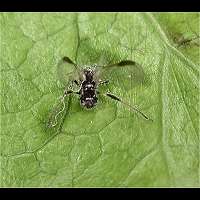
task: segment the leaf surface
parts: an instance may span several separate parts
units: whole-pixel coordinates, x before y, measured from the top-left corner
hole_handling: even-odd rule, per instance
[[[1,170],[0,177],[1,187],[145,187],[196,187],[200,187],[199,148],[199,53],[198,40],[179,45],[181,38],[189,38],[199,34],[199,13],[186,14],[166,13],[56,13],[1,13],[0,18],[1,26],[0,33],[1,51],[0,55],[1,71]],[[145,120],[122,105],[100,96],[98,105],[93,109],[88,111],[80,107],[79,101],[77,96],[66,99],[66,108],[59,125],[52,129],[47,129],[45,124],[54,104],[63,93],[63,86],[57,75],[57,64],[63,56],[68,56],[80,66],[95,64],[104,65],[118,62],[122,60],[133,60],[139,63],[140,80],[134,77],[127,77],[129,73],[128,69],[116,70],[109,74],[111,81],[107,87],[102,87],[100,91],[104,92],[108,90],[136,106],[153,119],[153,123]]]

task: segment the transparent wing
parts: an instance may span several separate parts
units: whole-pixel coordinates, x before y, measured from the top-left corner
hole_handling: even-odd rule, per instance
[[[63,57],[58,64],[57,68],[57,72],[59,80],[62,84],[62,85],[66,87],[69,83],[76,79],[76,81],[79,77],[79,69],[77,65],[69,58],[67,57]]]
[[[63,57],[58,64],[57,69],[58,76],[59,80],[66,90],[71,87],[73,87],[73,79],[74,81],[77,77],[78,71],[78,67],[70,58],[66,57]],[[66,105],[69,97],[63,95],[58,99],[57,100],[55,104],[50,111],[47,122],[47,127],[50,128],[59,126],[59,125],[64,117],[66,112]],[[63,93],[64,95],[64,90],[63,89]]]
[[[100,78],[105,80],[107,79],[116,87],[118,87],[124,90],[129,90],[136,86],[144,83],[145,79],[145,74],[143,68],[137,63],[133,61],[129,60],[123,60],[121,62],[109,65],[97,67],[99,71],[99,74]]]
[[[123,60],[121,62],[105,66],[96,67],[100,69],[100,75],[101,79],[105,80],[109,80],[111,87],[113,86],[114,88],[118,87],[123,93],[127,93],[130,90],[139,85],[141,85],[145,83],[145,74],[143,69],[142,66],[135,62],[130,60]],[[118,101],[120,102],[133,111],[136,112],[141,115],[144,119],[153,121],[150,118],[134,105],[132,105],[121,97],[116,96],[116,94],[107,93],[106,95],[113,99]]]
[[[59,98],[56,103],[51,110],[49,116],[48,115],[47,127],[50,128],[57,126],[61,120],[64,116],[66,107],[66,102],[63,98],[63,100],[60,98]]]

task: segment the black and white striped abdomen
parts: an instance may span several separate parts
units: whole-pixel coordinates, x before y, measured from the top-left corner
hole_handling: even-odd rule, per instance
[[[95,84],[94,82],[84,81],[82,84],[81,90],[80,93],[81,97],[80,95],[80,101],[81,105],[87,108],[91,108],[95,106],[97,103],[98,97],[97,99],[96,93],[96,89]]]

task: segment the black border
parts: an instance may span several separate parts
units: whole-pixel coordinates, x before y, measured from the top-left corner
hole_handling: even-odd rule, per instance
[[[199,196],[200,192],[200,188],[1,188],[0,193],[1,197],[5,197],[7,199],[11,197],[16,200],[16,197],[20,197],[20,199],[30,199],[30,197],[33,199],[37,198],[46,199],[52,198],[53,199],[63,199],[61,198],[69,199],[78,197],[83,200],[85,196],[88,199],[108,198],[114,199],[115,198],[125,199],[126,195],[128,195],[130,199],[134,199],[138,198],[140,199],[145,198],[149,199],[151,196],[153,199],[174,198],[180,199],[184,197],[184,198],[195,199],[195,196]]]
[[[46,11],[71,12],[78,12],[82,11],[89,12],[87,11],[97,12],[104,11],[108,12],[117,11],[127,11],[134,12],[136,11],[141,12],[152,11],[156,12],[161,11],[169,12],[167,11],[179,12],[183,12],[188,11],[197,12],[200,10],[199,1],[197,0],[192,0],[188,1],[184,0],[2,0],[0,4],[0,11],[8,11],[6,12],[13,11],[33,11],[42,12]]]
[[[55,0],[11,0],[2,0],[0,6],[0,12],[4,11],[8,12],[13,11],[36,11],[41,12],[45,11],[74,12],[78,12],[82,11],[86,12],[90,11],[95,12],[104,11],[108,12],[117,11],[127,11],[131,12],[136,11],[140,12],[153,11],[155,12],[160,11],[164,11],[183,12],[188,11],[199,12],[198,0],[182,1],[184,0],[122,0]],[[125,195],[132,195],[129,197],[133,198],[137,197],[141,199],[146,196],[147,198],[152,197],[175,197],[177,194],[177,198],[187,197],[191,198],[195,195],[199,196],[200,188],[116,188],[50,188],[0,188],[0,194],[1,196],[5,195],[6,199],[12,196],[15,198],[20,195],[20,198],[29,199],[31,194],[32,199],[37,196],[45,199],[50,197],[57,198],[63,198],[59,195],[64,195],[64,198],[69,198],[71,196],[73,199],[78,196],[82,197],[85,196],[95,198],[110,195],[111,198],[120,197],[124,199]]]

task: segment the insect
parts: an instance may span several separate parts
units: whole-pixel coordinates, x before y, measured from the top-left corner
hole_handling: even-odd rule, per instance
[[[103,95],[115,101],[117,101],[121,103],[126,106],[133,111],[136,112],[141,115],[144,119],[149,120],[153,120],[148,117],[148,116],[138,109],[135,106],[131,105],[114,94],[107,92],[105,94],[101,94],[98,89],[100,86],[105,85],[109,83],[109,79],[103,80],[100,79],[100,72],[99,68],[101,68],[101,71],[105,71],[116,67],[119,68],[129,66],[133,66],[137,64],[133,61],[129,60],[124,60],[118,63],[108,65],[104,66],[93,65],[93,66],[86,67],[80,70],[78,66],[68,57],[63,57],[60,63],[59,62],[59,66],[66,65],[75,69],[73,72],[65,73],[64,74],[68,76],[71,75],[70,81],[69,84],[70,86],[65,89],[64,92],[63,96],[60,97],[60,102],[58,102],[62,105],[60,109],[57,110],[51,118],[49,125],[51,127],[52,127],[56,126],[58,122],[57,121],[58,116],[65,110],[65,99],[66,97],[74,94],[79,96],[80,104],[81,106],[87,108],[85,109],[90,109],[96,106],[98,102],[98,97],[99,95]],[[71,89],[74,84],[77,86],[78,90],[74,91],[76,90]],[[73,74],[75,73],[76,75]]]

